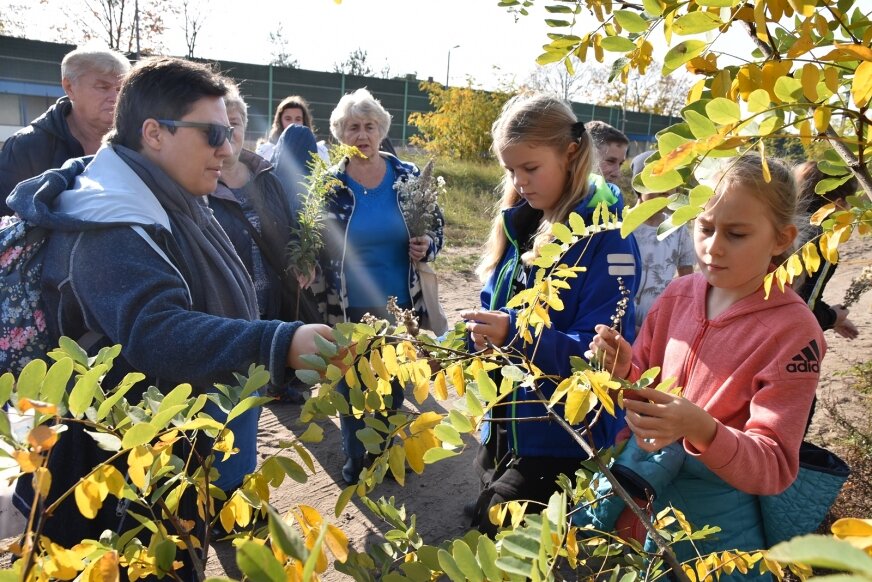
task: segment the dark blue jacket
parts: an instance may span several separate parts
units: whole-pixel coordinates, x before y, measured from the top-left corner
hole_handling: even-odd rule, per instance
[[[11,214],[5,200],[19,182],[38,175],[49,169],[61,167],[66,160],[84,156],[84,149],[70,131],[66,118],[73,106],[67,96],[60,99],[38,118],[11,136],[6,140],[0,153],[0,215]]]
[[[622,238],[618,229],[601,232],[581,241],[565,253],[560,262],[570,265],[577,264],[588,269],[568,281],[570,289],[560,289],[560,297],[564,304],[563,311],[550,311],[552,327],[543,329],[541,335],[525,348],[529,357],[536,349],[534,362],[544,373],[562,378],[571,376],[570,356],[583,357],[593,336],[596,324],[609,324],[620,299],[618,276],[622,277],[625,286],[632,293],[636,292],[641,261],[634,237]],[[512,284],[523,267],[520,257],[522,253],[514,218],[528,204],[523,203],[503,211],[503,222],[509,241],[507,250],[481,292],[481,303],[484,309],[505,311],[511,316],[509,338],[517,335],[516,310],[504,308],[512,294]],[[507,426],[510,446],[520,456],[578,458],[586,456],[576,442],[555,422],[512,422]],[[611,213],[620,213],[622,204],[615,185],[599,182],[600,186],[593,184],[589,193],[574,210],[589,225],[595,208],[601,200],[606,200]],[[546,412],[542,404],[529,402],[538,398],[532,390],[520,387],[513,394],[504,416],[516,418],[545,416]],[[612,447],[617,432],[625,425],[620,410],[617,419],[604,413],[592,430],[596,447]],[[623,334],[631,343],[634,338],[634,312],[631,294],[623,321]],[[550,397],[557,385],[547,380],[539,385],[546,397]],[[490,423],[483,423],[481,441],[486,443],[490,436]],[[537,267],[532,267],[527,279],[529,287],[535,280]]]
[[[202,294],[190,291],[198,284],[189,277],[186,258],[173,237],[170,219],[149,189],[110,147],[101,149],[95,157],[68,161],[63,167],[22,183],[10,197],[10,206],[22,219],[51,230],[45,251],[42,288],[48,327],[54,337],[64,335],[77,339],[90,331],[104,336],[89,352],[118,343],[123,348],[103,386],[114,386],[127,372],[140,371],[148,377],[126,396],[136,402],[150,383],[165,392],[182,382],[190,382],[198,392],[210,391],[216,382],[233,382],[233,372],[245,373],[252,362],[266,365],[274,382],[280,386],[288,380],[287,355],[298,322],[252,321],[212,316],[191,299]],[[62,438],[51,456],[60,465],[52,467],[53,491],[63,491],[82,475],[81,469],[98,463],[105,455],[86,434],[74,439],[73,429]],[[117,524],[112,504],[106,504],[96,520],[77,523],[73,538],[98,537],[103,528]],[[236,442],[241,449],[250,438],[237,433]],[[69,519],[78,515],[73,506]],[[238,454],[230,458],[243,463]]]

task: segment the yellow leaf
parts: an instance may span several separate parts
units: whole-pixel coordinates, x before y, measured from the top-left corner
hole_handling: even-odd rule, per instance
[[[810,146],[812,141],[812,136],[811,125],[807,119],[803,119],[798,125],[798,127],[801,143],[806,147]]]
[[[416,382],[414,386],[413,394],[418,404],[422,404],[426,399],[429,393],[429,384],[426,382]]]
[[[463,396],[465,392],[465,384],[462,366],[458,364],[452,364],[447,370],[458,396]]]
[[[391,344],[387,344],[382,347],[381,356],[386,369],[391,375],[396,375],[398,368],[397,356],[395,347]]]
[[[12,451],[12,456],[18,464],[20,469],[24,473],[33,473],[40,467],[41,467],[44,461],[44,457],[37,453],[19,450]]]
[[[353,366],[350,366],[346,371],[345,376],[345,380],[349,388],[360,388],[360,383],[359,383],[357,374],[356,374]]]
[[[325,537],[325,543],[338,562],[346,562],[348,555],[348,539],[345,533],[341,529],[331,524],[327,524],[327,533]]]
[[[842,518],[835,521],[831,527],[831,530],[835,537],[843,538],[851,536],[872,536],[872,519]]]
[[[813,64],[807,63],[802,67],[801,78],[801,83],[805,97],[811,102],[816,102],[818,99],[817,85],[819,80],[819,69]]]
[[[445,372],[440,370],[436,376],[434,383],[434,393],[436,400],[440,401],[444,401],[448,398],[446,378]]]
[[[394,478],[400,485],[404,485],[405,475],[405,448],[401,445],[393,445],[388,450],[388,466]]]
[[[803,32],[787,52],[787,58],[794,59],[806,53],[814,47],[814,43],[808,32]]]
[[[224,453],[224,454],[221,460],[223,462],[227,461],[231,455],[236,453],[240,450],[233,447],[235,438],[234,434],[230,429],[226,428],[222,430],[220,435],[213,444],[213,451]]]
[[[102,503],[106,496],[99,484],[94,481],[92,475],[81,480],[76,486],[74,490],[74,495],[77,506],[81,515],[89,519],[94,519],[98,511],[102,506]],[[109,493],[107,488],[106,493]]]
[[[46,497],[49,492],[51,484],[51,473],[44,467],[37,468],[33,477],[33,487],[37,495],[41,497]]]
[[[820,269],[820,257],[818,253],[817,248],[814,242],[807,242],[802,248],[802,256],[806,271],[811,275]]]
[[[770,294],[772,285],[774,278],[773,273],[768,273],[764,278],[763,286],[764,288],[764,299],[768,299]]]
[[[872,97],[872,61],[866,61],[860,63],[855,72],[851,87],[851,94],[856,105],[861,108],[867,105]]]
[[[378,350],[374,350],[370,355],[370,359],[372,367],[375,371],[378,377],[388,382],[391,380],[391,376],[386,367]]]
[[[784,292],[785,284],[787,282],[788,274],[786,270],[783,265],[778,267],[775,271],[775,279],[781,292]]]
[[[789,282],[792,283],[795,278],[799,276],[803,273],[803,268],[802,263],[798,255],[792,254],[788,259],[786,268],[789,276]]]
[[[577,424],[583,420],[596,404],[596,399],[590,389],[586,387],[579,387],[579,389],[572,390],[567,393],[566,400],[565,411],[564,415],[567,421],[571,424]]]
[[[378,384],[370,366],[369,361],[364,357],[360,357],[357,368],[361,380],[367,389],[375,391],[378,387]]]
[[[825,133],[829,126],[831,115],[831,110],[829,107],[822,105],[814,110],[813,119],[815,128],[818,133]]]
[[[833,232],[825,232],[821,237],[819,243],[820,250],[824,258],[831,263],[836,264],[838,261],[838,247],[839,243],[838,236],[835,236]]]
[[[154,458],[153,453],[148,445],[141,445],[130,450],[127,461],[128,465],[128,474],[131,481],[141,490],[145,488],[146,484],[146,471],[152,465]]]
[[[107,551],[95,562],[90,565],[86,570],[89,574],[88,579],[89,582],[117,582],[120,580],[119,557],[117,551]]]
[[[830,214],[836,210],[836,205],[833,203],[828,203],[817,210],[810,218],[810,223],[813,225],[819,226]]]

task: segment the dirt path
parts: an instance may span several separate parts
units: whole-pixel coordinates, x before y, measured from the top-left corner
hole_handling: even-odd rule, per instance
[[[372,497],[395,496],[398,504],[405,504],[407,511],[418,515],[418,530],[428,544],[464,534],[464,520],[461,506],[478,491],[471,465],[474,446],[469,446],[462,455],[427,467],[422,476],[410,474],[405,488],[387,480]],[[861,330],[860,338],[851,342],[827,332],[829,351],[823,363],[820,393],[822,399],[834,399],[841,410],[851,418],[863,419],[871,406],[853,391],[844,389],[844,379],[836,374],[872,356],[872,293],[868,293],[852,310],[851,318]],[[343,487],[340,471],[343,460],[337,423],[324,423],[325,440],[310,449],[318,470],[305,484],[287,482],[274,493],[273,502],[280,511],[286,511],[295,503],[305,503],[316,507],[323,515],[332,517],[334,504]],[[460,310],[477,305],[479,283],[472,274],[441,273],[440,290],[448,320],[456,322]],[[297,406],[278,405],[266,408],[261,421],[261,452],[265,455],[274,451],[276,442],[300,430],[295,423],[299,410]],[[387,529],[383,523],[374,522],[359,503],[351,502],[336,522],[347,534],[359,551],[368,543],[377,541]],[[843,250],[843,260],[827,289],[826,298],[832,303],[839,303],[850,281],[863,267],[872,263],[872,252],[853,240]],[[208,574],[236,573],[232,549],[226,544],[219,544],[216,554],[209,564]],[[812,440],[829,443],[835,436],[833,424],[820,406],[812,430]],[[330,570],[324,580],[343,580],[345,576]],[[450,254],[474,253],[474,249],[447,249]],[[440,406],[427,399],[428,409],[438,410]]]

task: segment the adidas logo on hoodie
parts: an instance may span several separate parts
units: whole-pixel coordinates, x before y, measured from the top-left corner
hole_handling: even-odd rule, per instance
[[[817,344],[816,340],[812,340],[808,345],[792,358],[791,362],[786,365],[786,371],[793,373],[820,373],[820,350]]]

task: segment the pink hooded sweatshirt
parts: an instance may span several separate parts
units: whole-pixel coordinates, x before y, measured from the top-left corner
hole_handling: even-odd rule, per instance
[[[683,396],[711,414],[719,422],[714,439],[705,450],[698,450],[685,441],[685,451],[695,456],[724,481],[743,492],[759,495],[776,495],[793,483],[798,471],[798,452],[806,427],[826,347],[823,333],[810,310],[791,288],[781,292],[775,285],[767,301],[762,288],[739,301],[713,320],[707,320],[705,313],[708,284],[702,273],[679,278],[672,282],[652,307],[633,347],[633,368],[629,377],[636,380],[643,371],[658,365],[661,369],[660,379],[675,378],[677,386],[683,386]]]

